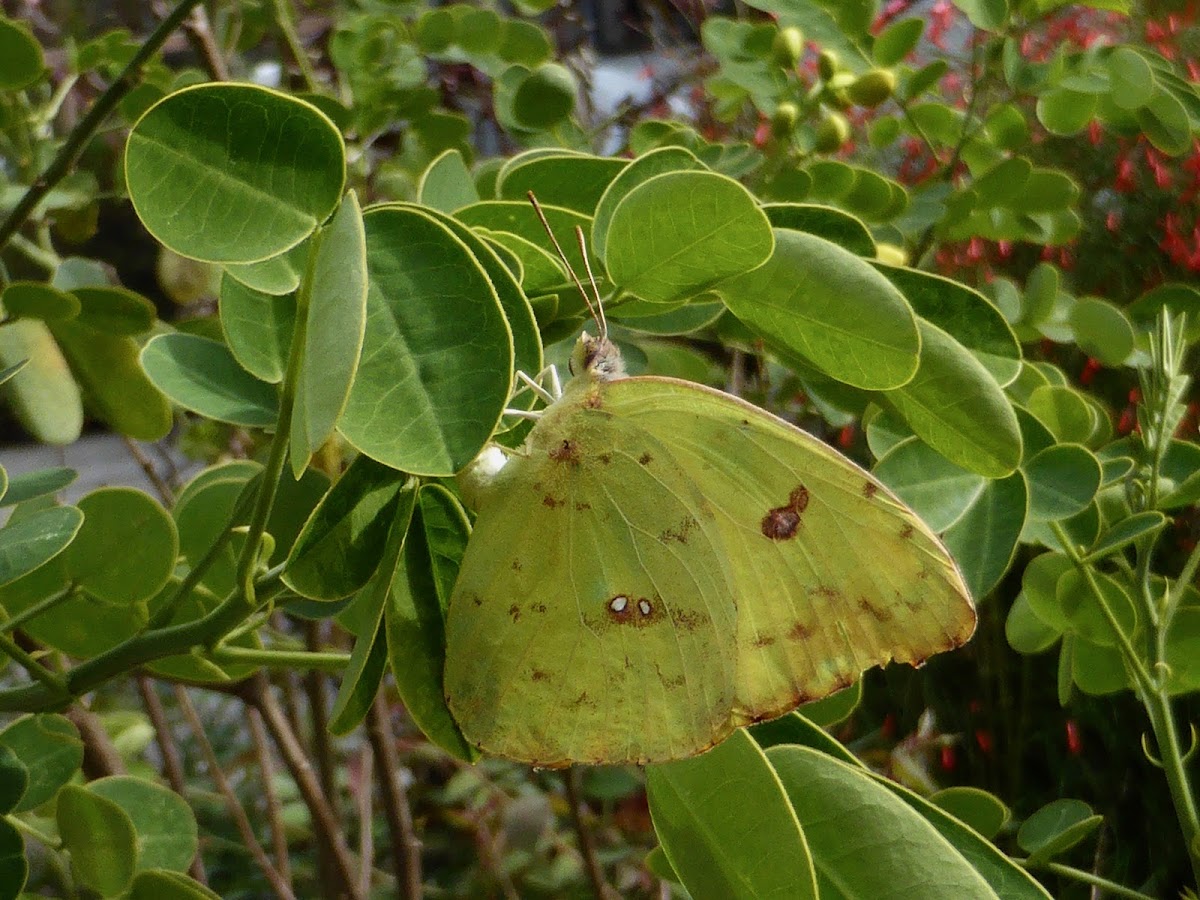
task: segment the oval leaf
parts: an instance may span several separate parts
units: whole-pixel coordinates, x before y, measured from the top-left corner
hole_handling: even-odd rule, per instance
[[[274,424],[278,414],[278,400],[273,387],[255,378],[242,368],[225,345],[207,338],[180,333],[159,335],[148,342],[141,352],[141,363],[147,374],[158,388],[180,406],[216,420],[253,427],[266,427]]]

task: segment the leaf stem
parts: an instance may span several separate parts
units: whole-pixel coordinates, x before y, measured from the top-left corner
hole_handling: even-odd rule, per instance
[[[0,638],[0,651],[22,666],[30,675],[61,698],[65,698],[68,693],[67,683],[62,677],[44,666],[31,654],[18,645],[14,640],[4,633]]]
[[[335,674],[342,672],[349,663],[350,654],[336,652],[316,652],[293,650],[260,649],[235,646],[226,644],[215,648],[209,652],[209,658],[218,663],[235,664],[248,664],[271,669],[294,670],[311,670]]]
[[[0,225],[0,250],[2,250],[48,192],[66,175],[104,121],[124,97],[139,81],[142,66],[156,53],[201,0],[181,0],[143,43],[118,76],[95,102],[84,117],[71,132],[52,162],[27,190]]]
[[[292,10],[287,0],[274,0],[276,20],[285,42],[299,69],[307,90],[314,93],[319,91],[319,81],[305,50],[299,38],[292,16]]]
[[[1132,900],[1155,900],[1150,896],[1088,871],[1054,862],[1047,862],[1031,863],[1028,859],[1020,858],[1010,858],[1012,862],[1027,869],[1039,869],[1055,873],[1061,876],[1089,884],[1121,897],[1132,898]]]

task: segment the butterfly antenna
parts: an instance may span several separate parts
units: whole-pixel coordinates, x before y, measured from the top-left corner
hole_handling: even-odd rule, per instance
[[[595,278],[591,266],[586,241],[582,228],[577,225],[574,229],[593,296],[595,305],[594,315],[596,315],[599,332],[599,336],[602,341],[607,339],[607,324],[602,302]]]
[[[532,191],[528,191],[527,196],[552,243],[567,271],[600,329],[602,338],[606,336],[606,325],[602,309],[598,310],[599,297],[597,292],[597,305],[594,306],[592,301],[556,238],[538,201]],[[591,270],[585,249],[582,256],[591,279]],[[581,237],[581,248],[583,248],[581,228],[579,229]],[[595,282],[593,277],[592,284],[595,289]]]

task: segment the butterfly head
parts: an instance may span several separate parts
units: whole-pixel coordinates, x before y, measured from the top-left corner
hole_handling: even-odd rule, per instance
[[[620,352],[616,345],[604,335],[594,337],[584,331],[577,342],[569,364],[572,375],[586,374],[590,379],[598,381],[608,381],[624,377],[626,373]]]

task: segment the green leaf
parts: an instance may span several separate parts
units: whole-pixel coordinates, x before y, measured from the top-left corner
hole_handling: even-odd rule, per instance
[[[1081,638],[1073,634],[1073,651],[1071,661],[1071,675],[1075,684],[1082,692],[1095,696],[1111,695],[1128,689],[1133,685],[1127,672],[1122,650],[1115,646],[1103,646]]]
[[[864,768],[862,761],[824,729],[796,710],[778,718],[750,726],[748,732],[764,750],[783,745],[798,745],[812,748],[852,766]]]
[[[1073,388],[1051,385],[1034,389],[1026,405],[1029,411],[1054,434],[1059,442],[1086,443],[1094,428],[1093,410]]]
[[[1036,108],[1038,118],[1050,133],[1059,136],[1072,136],[1082,131],[1095,116],[1098,105],[1098,97],[1093,93],[1084,93],[1066,88],[1058,87],[1039,96]]]
[[[404,540],[408,521],[398,519],[394,524],[380,565],[373,578],[358,596],[355,603],[369,610],[366,627],[357,633],[349,663],[343,673],[341,685],[331,711],[328,728],[333,735],[343,736],[354,730],[363,720],[373,703],[386,669],[387,662],[386,641],[382,619],[393,571]]]
[[[418,183],[417,196],[420,203],[438,210],[449,213],[480,200],[480,196],[460,151],[456,149],[448,149],[433,160],[424,171]]]
[[[924,900],[998,897],[985,880],[923,816],[860,768],[854,767],[807,747],[781,746],[768,749],[767,756],[782,782],[811,849],[820,895],[856,900],[894,895],[898,884]]]
[[[0,744],[0,817],[13,811],[26,792],[30,779],[29,771],[13,750],[4,744]],[[0,872],[4,865],[0,862]]]
[[[128,887],[135,871],[137,852],[137,839],[132,820],[120,805],[83,787],[68,784],[60,792],[57,799],[56,818],[64,848],[70,853],[72,869],[78,883],[95,891],[103,897],[115,897]]]
[[[741,729],[709,752],[690,759],[646,767],[647,791],[654,826],[666,856],[691,896],[699,900],[726,900],[733,897],[817,898],[817,882],[805,835],[780,780],[763,750]]]
[[[41,510],[16,522],[11,522],[0,530],[0,585],[6,585],[38,568],[64,551],[76,537],[84,520],[84,514],[76,507],[66,506]]]
[[[283,379],[295,324],[296,300],[292,295],[272,295],[246,286],[226,273],[222,278],[220,291],[219,312],[222,329],[229,349],[239,364],[257,378],[268,383],[279,383]]]
[[[129,896],[130,900],[220,900],[219,895],[192,879],[178,872],[159,870],[144,870],[135,875]]]
[[[72,292],[80,303],[80,310],[74,318],[77,323],[108,334],[132,336],[144,333],[153,326],[156,316],[155,307],[148,299],[132,291],[114,287],[77,287]]]
[[[873,60],[881,67],[890,67],[899,63],[915,49],[924,31],[925,21],[917,16],[896,20],[876,36],[872,49]]]
[[[817,204],[797,203],[764,204],[763,208],[773,229],[789,229],[808,233],[836,244],[857,255],[872,258],[877,254],[877,246],[868,229],[858,218],[834,207]]]
[[[574,76],[566,67],[556,62],[546,62],[531,70],[516,88],[512,103],[513,116],[521,126],[534,130],[545,130],[559,124],[569,117],[575,105],[579,89]]]
[[[966,14],[973,25],[981,29],[992,31],[1002,31],[1007,22],[1009,13],[1008,0],[954,0],[954,5]]]
[[[703,164],[688,150],[682,147],[661,147],[648,152],[629,163],[609,182],[602,195],[595,203],[590,247],[601,262],[605,257],[608,234],[613,214],[619,204],[633,189],[658,175],[679,171],[703,170]]]
[[[1059,293],[1059,270],[1048,262],[1040,262],[1031,272],[1027,279],[1022,304],[1021,322],[1036,325],[1049,320],[1053,313],[1056,299]]]
[[[139,345],[130,337],[98,331],[83,324],[83,316],[78,319],[51,323],[51,330],[85,392],[90,410],[106,422],[112,429],[133,438],[145,441],[154,441],[166,436],[173,424],[170,406],[166,398],[146,376],[138,363]]]
[[[255,378],[239,365],[227,346],[214,340],[181,333],[160,335],[150,340],[140,353],[142,366],[153,383],[164,393],[179,405],[212,419],[252,427],[266,427],[274,424],[278,414],[278,401],[274,387]]]
[[[1126,110],[1135,110],[1146,104],[1154,94],[1156,87],[1153,71],[1142,55],[1133,48],[1125,46],[1117,46],[1106,60],[1107,70],[1110,79],[1112,101],[1120,108]]]
[[[1102,474],[1099,462],[1091,452],[1077,444],[1059,444],[1041,451],[1025,464],[1024,469],[1030,491],[1030,516],[1037,519],[1052,521],[1069,518],[1082,512],[1090,505],[1100,487]]]
[[[293,473],[298,478],[307,465],[312,453],[328,440],[347,402],[364,339],[367,291],[366,246],[363,220],[355,192],[351,191],[345,197],[331,221],[319,232],[312,267],[305,286],[308,292],[307,322],[301,368],[296,386],[289,450]]]
[[[720,292],[733,314],[765,338],[799,356],[833,379],[864,389],[885,389],[899,387],[912,379],[919,361],[920,341],[913,315],[902,295],[861,258],[822,238],[791,230],[775,231],[775,250],[765,265],[721,284]]]
[[[391,581],[391,590],[385,610],[386,637],[390,664],[401,697],[414,722],[433,743],[460,760],[473,761],[478,754],[465,741],[446,706],[442,676],[445,660],[445,611],[469,533],[466,517],[457,500],[440,486],[426,485],[421,490],[403,555]]]
[[[1009,809],[996,796],[978,788],[962,786],[942,789],[931,795],[929,801],[972,828],[986,839],[991,840],[997,835],[1011,817]]]
[[[514,353],[511,332],[492,283],[465,243],[429,214],[398,206],[373,209],[365,215],[369,291],[366,332],[358,370],[340,426],[349,443],[376,460],[413,474],[450,475],[467,465],[491,436],[498,423],[511,388]]]
[[[1062,632],[1039,618],[1032,608],[1026,593],[1020,592],[1009,611],[1005,621],[1005,637],[1010,646],[1019,653],[1026,655],[1033,655],[1043,652],[1053,646],[1061,636]]]
[[[847,719],[861,703],[863,694],[862,680],[821,699],[803,704],[797,711],[803,717],[819,727],[829,728]]]
[[[1014,556],[1027,515],[1028,505],[1027,485],[1019,470],[1008,477],[990,482],[974,503],[942,536],[943,541],[962,571],[967,584],[976,600],[981,602],[996,585],[1007,570]]]
[[[1066,619],[1068,628],[1085,640],[1103,646],[1114,646],[1119,640],[1091,586],[1082,573],[1073,568],[1059,578],[1056,589],[1058,603]],[[1092,568],[1089,575],[1103,597],[1106,606],[1116,620],[1117,626],[1126,637],[1132,637],[1137,627],[1138,619],[1136,607],[1125,588],[1113,578]]]
[[[54,444],[70,444],[79,438],[83,423],[83,407],[79,388],[73,377],[61,350],[45,324],[39,321],[24,320],[11,323],[0,329],[0,366],[8,367],[24,362],[24,367],[5,384],[4,391],[6,404],[21,425],[36,441]]]
[[[272,257],[299,243],[333,212],[342,196],[345,176],[344,148],[339,129],[312,105],[293,97],[250,84],[210,83],[172,93],[148,110],[130,132],[125,157],[125,182],[135,209],[151,234],[180,255],[213,262],[248,263]]]
[[[1024,157],[1015,157],[1001,160],[978,177],[971,186],[977,197],[977,207],[984,208],[1004,204],[1015,197],[1024,188],[1032,172],[1032,164]]]
[[[1191,125],[1187,111],[1179,99],[1169,91],[1160,89],[1142,106],[1135,111],[1135,117],[1145,136],[1155,148],[1170,156],[1180,155],[1191,147]]]
[[[993,478],[1003,477],[1014,471],[1021,458],[1021,437],[1016,415],[999,386],[980,362],[955,339],[927,321],[918,320],[922,342],[919,370],[905,386],[885,393],[884,398],[904,419],[918,436],[951,461],[971,471]]]
[[[1124,363],[1133,351],[1135,338],[1133,326],[1120,308],[1104,300],[1094,297],[1079,297],[1071,310],[1069,320],[1081,350],[1107,366],[1116,366]]]
[[[1194,606],[1183,606],[1177,609],[1166,635],[1165,658],[1172,674],[1169,688],[1173,694],[1189,693],[1200,688],[1200,610]]]
[[[294,292],[298,287],[307,262],[308,247],[306,242],[301,242],[286,252],[272,256],[262,261],[245,264],[225,264],[223,273],[251,290],[274,296],[282,296]]]
[[[285,584],[302,596],[319,601],[332,601],[347,597],[364,587],[377,568],[391,524],[398,514],[397,499],[407,476],[366,456],[358,456],[316,508],[293,545],[282,577]]]
[[[137,838],[137,853],[136,870],[160,869],[186,871],[198,849],[198,830],[195,817],[186,800],[171,789],[142,778],[127,776],[113,776],[92,781],[87,785],[88,790],[117,804],[131,819]]]
[[[957,466],[915,437],[894,444],[879,460],[873,470],[874,474],[890,488],[936,532],[943,532],[961,518],[979,499],[990,483],[985,477]]]
[[[37,714],[22,716],[0,732],[0,744],[13,752],[24,766],[28,774],[28,783],[24,793],[12,811],[18,813],[34,809],[51,799],[79,770],[83,759],[83,743],[75,726],[63,716],[55,714]]]
[[[1170,521],[1161,512],[1147,510],[1122,519],[1102,534],[1088,552],[1086,561],[1098,561],[1113,553],[1162,529]]]
[[[511,168],[507,166],[502,171],[497,187],[500,198],[507,200],[525,200],[531,190],[541,202],[573,210],[591,216],[608,187],[630,163],[623,159],[576,154],[565,154],[553,156],[542,156]]]
[[[1073,562],[1064,554],[1059,552],[1043,553],[1034,558],[1026,568],[1023,574],[1023,596],[1038,619],[1060,632],[1069,630],[1070,624],[1059,602],[1057,587],[1060,578],[1073,569]]]
[[[0,15],[0,90],[18,91],[30,86],[40,80],[45,69],[42,48],[27,25]]]
[[[470,227],[515,234],[539,247],[556,260],[556,250],[530,203],[526,201],[485,201],[457,210],[455,218]],[[587,234],[591,221],[588,217],[572,210],[542,204],[542,208],[551,229],[560,239],[564,251],[572,267],[580,274],[586,271],[584,260],[575,242],[569,239],[577,225]],[[567,277],[564,271],[561,282],[566,283]]]
[[[0,817],[0,900],[15,900],[20,896],[26,896],[21,893],[26,883],[29,868],[25,853],[24,842],[21,832],[6,818]]]
[[[1001,387],[1009,384],[1018,376],[1021,360],[1021,350],[1017,338],[999,310],[981,293],[950,279],[914,269],[875,262],[873,266],[898,288],[919,317],[944,330],[965,347],[980,361]]]
[[[13,318],[33,318],[47,321],[73,318],[79,314],[81,307],[80,300],[73,294],[61,291],[48,284],[28,281],[16,281],[8,284],[0,295],[0,303],[7,315]]]
[[[86,518],[65,558],[73,582],[97,598],[116,604],[132,604],[149,598],[161,589],[174,568],[178,551],[178,535],[171,516],[145,492],[131,488],[102,488],[90,493],[77,503]]]
[[[1084,802],[1072,799],[1058,799],[1040,808],[1022,823],[1017,836],[1017,842],[1030,856],[1030,862],[1040,863],[1059,855],[1076,845],[1102,824],[1104,818],[1093,814],[1092,809]]]
[[[613,212],[603,257],[611,280],[623,290],[651,302],[664,302],[691,297],[724,279],[757,268],[771,256],[774,240],[767,218],[746,189],[728,177],[706,172],[674,172],[653,177],[630,191]]]

